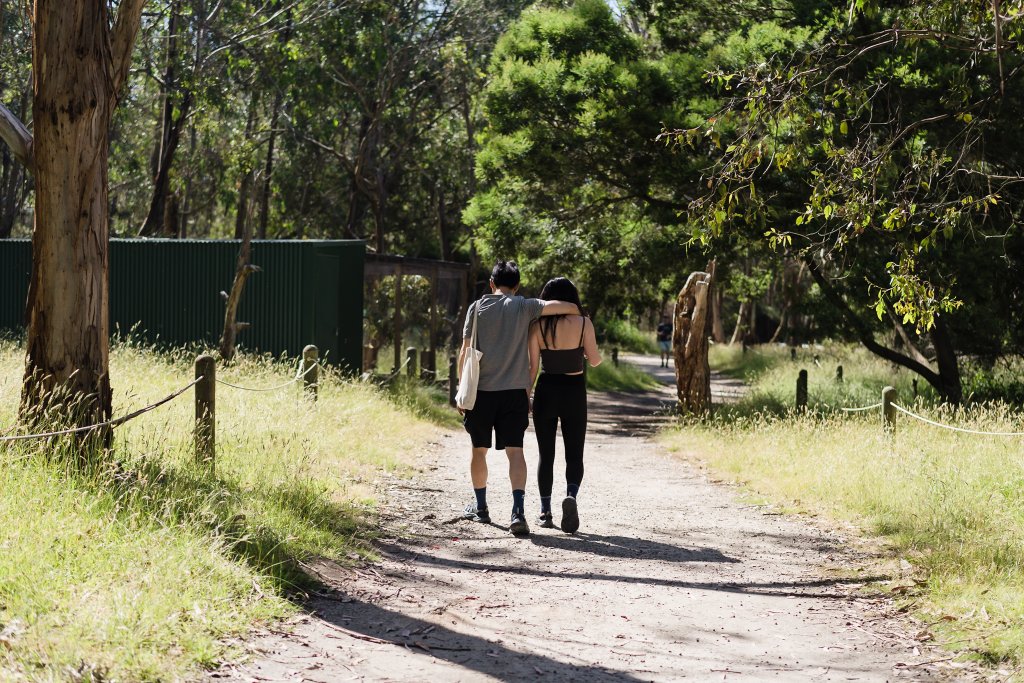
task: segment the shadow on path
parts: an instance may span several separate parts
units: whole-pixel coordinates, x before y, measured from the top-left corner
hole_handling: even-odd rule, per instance
[[[390,544],[378,544],[380,551],[401,562],[412,562],[426,566],[485,571],[494,576],[506,575],[569,580],[613,582],[687,589],[693,589],[779,597],[822,598],[837,600],[850,600],[856,598],[849,593],[814,590],[884,580],[890,577],[884,576],[868,576],[855,579],[843,578],[822,578],[811,580],[756,582],[728,582],[690,581],[677,579],[591,572],[572,572],[549,570],[531,566],[518,566],[476,562],[464,559],[452,559],[409,550],[406,546]],[[737,562],[714,550],[696,548],[692,562]]]
[[[471,635],[453,630],[439,624],[385,608],[345,594],[334,597],[318,598],[307,605],[311,616],[338,630],[340,641],[347,637],[381,646],[394,646],[423,657],[424,666],[434,658],[447,661],[469,670],[491,675],[500,670],[502,680],[533,680],[539,676],[550,675],[557,680],[576,680],[604,682],[621,681],[629,682],[645,680],[621,671],[594,664],[559,661],[538,652],[514,649],[514,640],[507,646],[498,632],[482,630],[481,635]],[[329,585],[342,583],[330,576],[336,571],[348,572],[330,563],[322,563],[317,573]],[[416,670],[415,680],[428,680],[424,670]]]
[[[726,556],[718,550],[710,548],[687,548],[634,537],[604,535],[585,533],[578,533],[572,536],[543,535],[535,534],[530,537],[532,543],[539,546],[615,558],[637,558],[670,562],[713,563],[740,563],[738,559]]]

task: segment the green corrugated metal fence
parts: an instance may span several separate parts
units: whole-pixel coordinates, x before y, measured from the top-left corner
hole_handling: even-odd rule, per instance
[[[316,344],[328,362],[361,370],[364,246],[363,241],[253,241],[252,262],[263,270],[248,278],[237,320],[253,324],[239,335],[239,345],[246,350],[298,356],[305,344]],[[111,329],[126,332],[134,327],[147,340],[174,345],[217,342],[222,328],[225,302],[220,293],[230,291],[240,242],[236,240],[112,240],[110,244],[110,295]],[[0,242],[0,329],[23,329],[24,310],[31,265],[31,243],[26,240],[4,240]]]

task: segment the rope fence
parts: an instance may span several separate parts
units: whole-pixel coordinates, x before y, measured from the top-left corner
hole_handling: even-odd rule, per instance
[[[194,427],[196,457],[201,462],[208,462],[212,469],[214,460],[215,406],[215,386],[219,384],[240,390],[255,392],[268,392],[282,389],[302,381],[304,396],[316,401],[319,387],[319,369],[326,368],[320,362],[317,346],[310,345],[305,347],[296,376],[287,382],[275,386],[255,388],[238,385],[216,378],[216,360],[210,355],[199,356],[195,363],[195,378],[186,385],[157,401],[120,417],[91,425],[39,433],[10,435],[18,426],[11,427],[2,433],[0,443],[6,443],[63,436],[116,427],[168,403],[195,387],[196,420]]]
[[[974,435],[985,436],[1015,437],[1024,436],[1024,432],[1008,431],[997,431],[970,429],[947,424],[922,416],[896,402],[896,391],[894,387],[888,386],[882,390],[881,401],[868,405],[856,407],[837,407],[843,413],[858,413],[870,411],[881,408],[883,425],[885,431],[892,431],[895,426],[895,418],[897,413],[902,413],[913,419],[932,426],[950,431]],[[806,411],[808,398],[808,379],[806,370],[801,370],[798,375],[796,386],[796,407],[799,412]],[[836,368],[836,383],[843,383],[843,369],[841,365]],[[917,381],[915,378],[913,388],[915,399],[917,396]]]
[[[934,426],[952,431],[976,435],[991,436],[1024,436],[1024,432],[1004,432],[980,430],[974,430],[952,426],[935,421],[914,413],[898,404],[893,403],[893,407],[897,410],[917,420]]]
[[[883,406],[883,402],[878,402],[867,406],[850,408],[846,407],[840,407],[840,410],[847,412],[860,412],[872,410]]]
[[[303,370],[300,362],[296,376],[290,380],[280,384],[268,387],[248,387],[235,384],[218,378],[216,382],[221,385],[240,390],[252,392],[267,392],[279,390],[287,387],[300,381],[315,369],[327,369],[322,363],[316,363]]]
[[[848,413],[864,412],[882,408],[883,416],[883,424],[886,429],[891,431],[894,427],[894,416],[897,411],[925,424],[955,432],[983,436],[1017,437],[1024,436],[1024,432],[995,431],[971,429],[945,424],[920,415],[897,403],[893,399],[895,395],[895,389],[887,386],[883,391],[883,400],[866,406],[858,407],[840,407],[839,410]]]
[[[105,428],[118,426],[167,403],[193,387],[201,381],[204,377],[199,377],[180,389],[154,403],[115,419],[91,425],[41,433],[0,437],[0,443],[35,439],[48,438],[85,432]],[[13,431],[13,427],[7,431]]]

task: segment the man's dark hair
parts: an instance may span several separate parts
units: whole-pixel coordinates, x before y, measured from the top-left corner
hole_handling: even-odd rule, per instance
[[[491,277],[496,287],[505,287],[513,289],[517,287],[520,283],[520,272],[516,263],[512,261],[498,261],[492,271]]]

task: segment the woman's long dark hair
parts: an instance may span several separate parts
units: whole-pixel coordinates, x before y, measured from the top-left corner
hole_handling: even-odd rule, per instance
[[[576,286],[569,279],[562,277],[557,277],[548,281],[541,291],[539,298],[543,300],[552,300],[573,303],[579,307],[581,315],[585,315]],[[554,346],[554,335],[557,324],[565,315],[543,316],[539,321],[542,338],[549,348]]]

